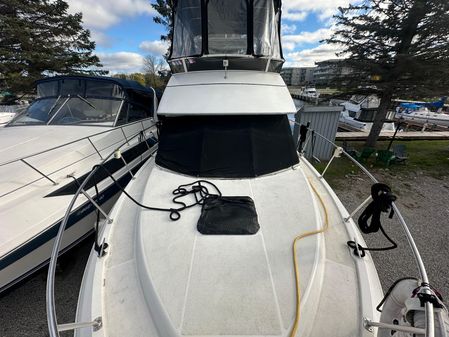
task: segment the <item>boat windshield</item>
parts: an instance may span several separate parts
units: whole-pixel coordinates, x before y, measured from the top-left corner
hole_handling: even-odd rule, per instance
[[[91,125],[114,126],[115,121],[123,100],[119,99],[91,98],[85,98],[79,95],[69,97],[45,98],[39,99],[32,103],[29,108],[19,115],[9,124],[10,126],[27,125]]]

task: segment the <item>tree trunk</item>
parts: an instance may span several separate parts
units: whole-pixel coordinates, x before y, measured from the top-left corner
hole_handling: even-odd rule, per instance
[[[375,147],[377,141],[379,137],[382,127],[387,115],[388,110],[391,104],[392,94],[391,90],[385,90],[382,95],[380,104],[374,120],[373,125],[371,129],[368,137],[365,144],[366,147]]]
[[[375,147],[376,143],[378,139],[389,108],[391,104],[392,94],[393,92],[391,88],[394,87],[394,82],[400,77],[407,67],[404,63],[404,56],[409,54],[411,45],[414,37],[416,36],[418,27],[428,11],[428,5],[426,8],[426,1],[422,0],[415,0],[411,9],[410,9],[402,29],[403,36],[401,41],[398,45],[395,66],[390,73],[390,86],[383,92],[379,108],[376,115],[372,128],[365,144],[366,147]]]

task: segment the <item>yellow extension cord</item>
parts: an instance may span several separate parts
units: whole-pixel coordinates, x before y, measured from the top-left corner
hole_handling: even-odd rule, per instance
[[[298,265],[297,260],[297,249],[296,245],[298,241],[306,237],[318,234],[323,233],[328,229],[329,224],[328,213],[325,205],[322,198],[312,183],[309,178],[309,183],[319,200],[324,211],[325,217],[324,225],[322,229],[313,231],[309,231],[302,234],[296,237],[293,242],[293,256],[295,272],[296,284],[296,315],[293,327],[291,332],[290,337],[295,337],[298,329],[300,317],[300,304],[301,300],[300,285],[300,278]]]

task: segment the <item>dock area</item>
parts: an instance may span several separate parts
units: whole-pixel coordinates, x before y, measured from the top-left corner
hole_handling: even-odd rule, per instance
[[[395,139],[402,140],[449,140],[449,131],[409,131],[405,132],[397,132]],[[366,140],[370,132],[358,132],[337,132],[336,137],[336,141],[349,141]],[[388,140],[392,138],[395,132],[387,131],[389,132],[381,132],[379,140]]]

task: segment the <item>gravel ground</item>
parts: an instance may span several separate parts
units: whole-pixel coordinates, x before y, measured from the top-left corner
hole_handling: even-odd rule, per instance
[[[447,276],[449,272],[449,219],[449,177],[442,180],[416,173],[406,177],[393,175],[386,170],[375,175],[391,185],[398,198],[398,204],[415,239],[424,261],[432,284],[439,289],[445,299],[449,294],[449,284]],[[0,298],[0,337],[23,337],[48,336],[45,307],[46,269],[42,271]],[[73,322],[75,314],[78,292],[85,264],[92,245],[92,240],[86,240],[83,244],[66,254],[59,265],[56,282],[57,306],[58,318],[60,322]],[[384,217],[383,224],[385,229],[398,244],[398,249],[392,251],[372,253],[385,291],[398,278],[406,276],[419,276],[407,242],[396,219],[389,220]],[[348,176],[349,181],[335,183],[334,189],[350,211],[369,195],[371,183],[360,175]],[[381,247],[389,244],[380,233],[364,236],[369,246]],[[62,336],[71,336],[68,333]]]
[[[45,305],[46,301],[45,295],[46,289],[47,268],[45,268],[21,284],[15,287],[0,298],[0,337],[33,337],[48,336]],[[62,323],[74,322],[79,289],[86,262],[93,242],[93,238],[88,238],[82,243],[61,257],[57,269],[55,287],[58,321]],[[62,333],[61,337],[73,336],[73,334],[67,333]]]
[[[438,179],[418,173],[409,174],[405,176],[395,175],[388,171],[377,171],[375,175],[379,181],[387,183],[398,197],[397,204],[414,238],[426,267],[429,279],[432,285],[441,292],[445,301],[449,295],[449,177]],[[397,249],[388,251],[371,253],[375,262],[385,292],[396,279],[407,276],[418,277],[416,264],[407,240],[396,216],[391,220],[384,214],[381,221],[387,234],[399,245]],[[371,183],[369,179],[361,175],[349,176],[349,181],[336,181],[333,187],[339,197],[350,212],[369,196]],[[384,247],[390,244],[380,232],[363,236],[370,247]]]

